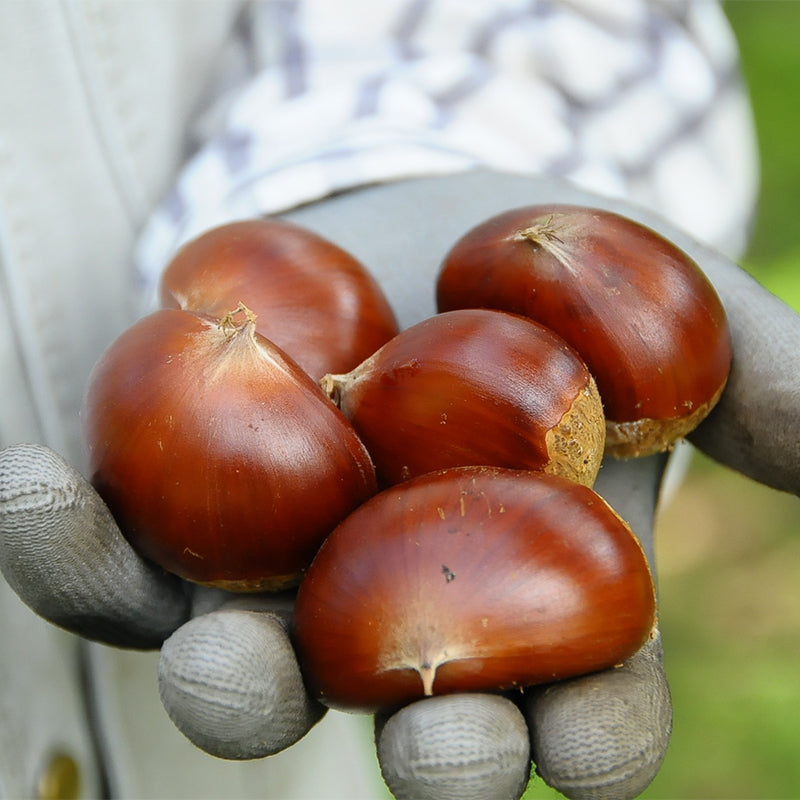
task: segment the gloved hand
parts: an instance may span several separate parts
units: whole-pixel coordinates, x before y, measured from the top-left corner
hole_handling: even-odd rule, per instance
[[[175,724],[201,748],[224,758],[249,759],[276,753],[302,736],[325,711],[306,695],[287,634],[292,597],[236,596],[192,587],[144,563],[123,540],[103,504],[82,477],[48,449],[22,445],[0,452],[0,568],[20,596],[39,614],[83,636],[121,646],[161,648],[159,678],[162,701]],[[361,259],[378,276],[404,327],[434,313],[434,281],[439,262],[451,244],[472,225],[506,208],[545,201],[585,203],[612,208],[657,228],[695,258],[715,284],[729,313],[734,349],[733,372],[719,406],[691,438],[711,456],[771,486],[796,493],[800,490],[800,461],[796,410],[800,396],[800,318],[728,260],[697,244],[649,214],[616,201],[586,195],[562,183],[476,171],[458,176],[401,182],[354,191],[300,209],[286,216],[328,237]],[[670,701],[658,636],[620,668],[535,689],[514,698],[473,694],[429,698],[410,705],[389,718],[376,719],[376,744],[384,777],[397,798],[518,798],[529,781],[531,757],[545,780],[571,798],[629,798],[641,792],[657,772],[670,737]],[[640,460],[604,462],[596,488],[632,526],[653,565],[653,519],[667,456],[655,456]]]

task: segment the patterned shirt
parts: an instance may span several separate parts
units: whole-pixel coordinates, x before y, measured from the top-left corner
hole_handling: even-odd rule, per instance
[[[138,247],[137,266],[149,288],[177,246],[208,228],[233,219],[273,214],[355,187],[416,176],[446,174],[481,166],[515,173],[563,177],[586,189],[635,201],[733,257],[741,253],[752,215],[758,175],[752,114],[740,77],[736,42],[715,0],[380,0],[267,0],[254,4],[242,29],[235,84],[199,121],[194,130],[193,153],[165,201],[148,223]]]

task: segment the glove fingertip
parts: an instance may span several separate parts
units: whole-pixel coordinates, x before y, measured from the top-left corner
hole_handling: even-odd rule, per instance
[[[526,712],[531,728],[532,753],[538,775],[548,784],[572,800],[630,800],[640,795],[656,775],[664,759],[672,728],[672,709],[669,689],[663,669],[660,639],[656,637],[621,667],[563,682],[533,691],[526,702]]]
[[[278,617],[270,613],[237,609],[222,609],[194,618],[176,631],[163,645],[158,668],[159,691],[164,708],[178,729],[199,748],[219,758],[238,760],[261,758],[284,750],[303,737],[324,715],[325,709],[307,695],[298,664],[284,626]]]
[[[488,797],[498,800],[519,800],[530,778],[530,756],[528,731],[522,714],[512,702],[501,696],[478,694],[464,694],[428,698],[406,706],[385,721],[377,721],[376,732],[378,757],[385,782],[397,800],[479,800]]]
[[[154,648],[189,616],[189,601],[182,581],[141,558],[122,535],[111,514],[93,487],[78,471],[47,447],[24,443],[0,450],[0,567],[8,583],[27,605],[47,620],[89,639],[123,647]]]

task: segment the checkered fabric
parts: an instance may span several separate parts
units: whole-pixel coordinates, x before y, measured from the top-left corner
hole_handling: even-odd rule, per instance
[[[269,0],[255,4],[242,28],[240,59],[246,70],[238,88],[230,89],[196,125],[192,156],[141,237],[137,260],[145,284],[151,287],[176,246],[208,228],[233,219],[276,213],[358,186],[409,177],[450,173],[479,166],[525,174],[563,177],[586,189],[632,200],[657,211],[688,232],[735,257],[745,244],[757,186],[754,128],[739,72],[737,46],[720,7],[714,0],[675,2],[622,0]]]

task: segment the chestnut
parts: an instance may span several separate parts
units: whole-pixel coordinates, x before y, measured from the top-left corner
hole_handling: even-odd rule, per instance
[[[345,250],[307,228],[274,217],[236,221],[209,230],[182,246],[164,269],[159,287],[161,307],[196,311],[218,318],[242,302],[257,316],[257,330],[288,354],[316,380],[328,372],[349,371],[398,332],[398,323],[382,289],[364,266]]]
[[[373,458],[381,487],[438,469],[456,466],[479,465],[523,469],[541,469],[591,486],[596,477],[604,450],[605,424],[598,390],[585,364],[563,339],[530,319],[494,310],[466,309],[435,315],[401,332],[349,374],[324,376],[322,386],[352,423]]]
[[[110,345],[92,370],[82,409],[82,422],[91,480],[130,542],[144,556],[188,580],[236,591],[277,590],[297,583],[324,538],[344,516],[377,491],[375,475],[368,453],[347,420],[300,367],[255,330],[255,319],[242,307],[218,320],[181,310],[160,310],[136,322]]]
[[[345,519],[322,545],[298,591],[292,632],[304,676],[312,695],[328,706],[355,712],[389,711],[423,696],[460,692],[508,690],[558,680],[611,667],[633,655],[651,635],[655,619],[654,586],[643,550],[625,522],[591,489],[559,477],[540,473],[484,467],[464,467],[438,471],[394,486],[374,496]]]
[[[440,311],[468,307],[496,308],[525,315],[553,329],[577,350],[596,379],[607,420],[606,451],[621,458],[664,451],[695,428],[717,403],[726,383],[731,363],[731,339],[723,306],[711,283],[688,255],[653,230],[613,212],[587,207],[555,204],[523,207],[506,211],[472,228],[455,244],[443,260],[437,280],[437,304]]]

